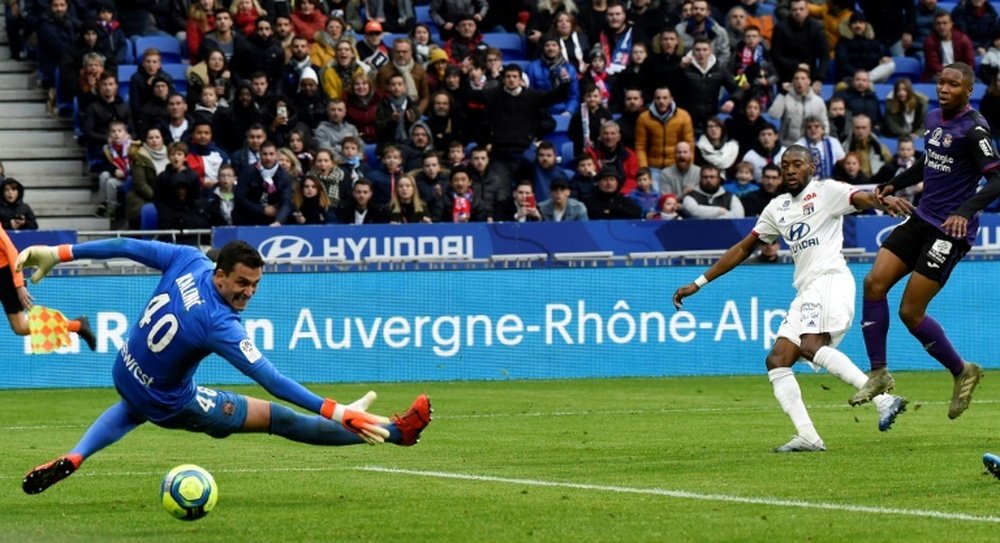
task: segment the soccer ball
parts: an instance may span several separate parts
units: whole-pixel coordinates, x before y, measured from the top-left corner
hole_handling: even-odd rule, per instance
[[[161,487],[161,500],[164,507],[170,514],[179,519],[188,521],[200,519],[209,513],[216,504],[218,497],[218,487],[211,474],[201,467],[191,464],[184,464],[171,469],[164,478]]]

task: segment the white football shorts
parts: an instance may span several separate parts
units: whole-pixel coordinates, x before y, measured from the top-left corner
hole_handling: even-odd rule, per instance
[[[792,302],[785,318],[778,330],[778,336],[787,339],[796,345],[800,346],[800,335],[829,333],[831,337],[830,347],[836,347],[850,328],[854,317],[856,285],[853,277],[849,271],[839,273],[828,273],[817,278],[800,290]]]

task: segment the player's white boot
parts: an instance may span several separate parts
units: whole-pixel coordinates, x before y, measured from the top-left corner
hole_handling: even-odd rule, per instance
[[[820,439],[814,443],[799,435],[795,435],[789,442],[782,446],[774,449],[774,452],[784,453],[789,452],[821,452],[826,450],[825,443]]]
[[[880,401],[876,398],[876,405],[879,416],[879,430],[883,432],[888,431],[892,426],[897,416],[905,411],[909,401],[900,396],[888,395]]]

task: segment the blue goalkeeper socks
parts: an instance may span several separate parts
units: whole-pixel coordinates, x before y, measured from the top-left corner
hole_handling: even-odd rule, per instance
[[[309,444],[338,446],[364,443],[363,438],[348,430],[341,424],[317,415],[309,415],[301,414],[285,406],[271,402],[270,417],[270,433],[295,441]],[[393,423],[385,427],[391,432],[387,442],[398,443],[402,438],[402,434]]]
[[[119,440],[132,430],[145,421],[132,417],[127,411],[123,403],[119,402],[105,411],[102,415],[95,420],[78,443],[69,454],[78,454],[84,459]]]

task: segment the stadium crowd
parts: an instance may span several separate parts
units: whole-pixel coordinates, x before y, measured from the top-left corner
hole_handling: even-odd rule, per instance
[[[102,199],[96,212],[132,229],[147,225],[151,207],[160,228],[290,224],[720,218],[759,214],[781,186],[776,165],[786,147],[798,142],[810,149],[819,175],[858,184],[883,183],[921,158],[924,113],[935,106],[934,79],[946,63],[963,62],[975,67],[982,82],[972,102],[991,123],[1000,124],[1000,22],[995,6],[985,0],[939,3],[935,0],[430,0],[293,0],[160,0],[145,2],[98,0],[29,0],[7,3],[7,27],[13,57],[37,54],[40,76],[56,110],[73,115]],[[11,197],[24,197],[19,182]],[[919,184],[906,196],[919,199]]]

